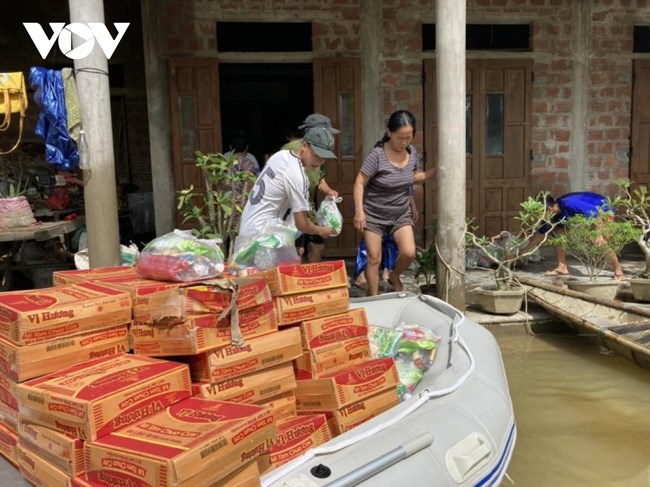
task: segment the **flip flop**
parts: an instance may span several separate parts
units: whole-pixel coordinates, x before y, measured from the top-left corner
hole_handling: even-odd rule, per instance
[[[544,275],[549,277],[564,276],[568,276],[571,274],[568,272],[561,272],[557,270],[549,270],[551,271],[546,271]]]

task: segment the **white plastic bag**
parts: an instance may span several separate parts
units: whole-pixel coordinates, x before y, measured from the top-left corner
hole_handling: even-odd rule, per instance
[[[332,228],[333,232],[332,236],[337,236],[342,232],[343,217],[337,206],[338,203],[342,202],[342,198],[338,197],[334,199],[330,197],[326,197],[321,203],[316,215],[316,223],[320,226],[327,226]]]
[[[240,235],[235,239],[234,249],[229,261],[231,267],[235,269],[243,269],[249,267],[254,267],[259,270],[266,270],[287,263],[300,263],[300,259],[295,246],[295,240],[299,233],[295,227],[286,224],[278,219],[271,222],[257,235],[247,236]]]

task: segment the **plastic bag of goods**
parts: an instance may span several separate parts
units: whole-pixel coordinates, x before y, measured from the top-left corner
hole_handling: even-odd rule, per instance
[[[395,328],[390,328],[378,326],[369,326],[369,336],[371,354],[372,358],[393,357],[397,368],[400,381],[398,392],[401,399],[409,398],[427,370],[432,366],[441,338],[433,333],[430,329],[419,325],[401,325]]]
[[[320,226],[327,226],[332,228],[333,232],[332,236],[337,236],[342,232],[343,217],[337,205],[339,203],[343,201],[341,197],[334,199],[327,196],[321,203],[316,215],[316,223]]]
[[[295,246],[295,240],[299,233],[295,227],[284,224],[280,219],[267,225],[260,234],[251,236],[238,236],[235,241],[233,253],[230,259],[230,266],[234,269],[242,269],[253,267],[260,271],[270,269],[282,264],[296,264],[301,262]]]
[[[141,252],[138,260],[136,269],[139,276],[146,279],[183,282],[214,278],[223,273],[224,267],[224,257],[218,240],[197,239],[190,231],[173,230],[174,231],[157,238],[148,243]]]

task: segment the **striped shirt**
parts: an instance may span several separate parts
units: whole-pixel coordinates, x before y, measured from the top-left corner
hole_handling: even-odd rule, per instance
[[[378,217],[385,221],[391,221],[402,215],[409,210],[410,198],[414,181],[414,173],[418,166],[419,157],[414,147],[410,146],[410,156],[407,164],[402,168],[397,168],[391,163],[382,147],[377,147],[366,157],[359,171],[369,178],[364,191],[364,212],[372,216]]]

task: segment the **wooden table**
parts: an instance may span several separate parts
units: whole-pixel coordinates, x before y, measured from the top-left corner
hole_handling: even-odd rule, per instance
[[[85,222],[85,217],[81,216],[71,221],[42,222],[36,225],[0,230],[0,269],[3,273],[0,285],[0,291],[6,291],[11,289],[12,283],[12,270],[23,270],[50,264],[27,264],[16,262],[15,256],[19,255],[22,244],[26,241],[46,241],[51,239],[64,237],[74,232],[82,226]]]

